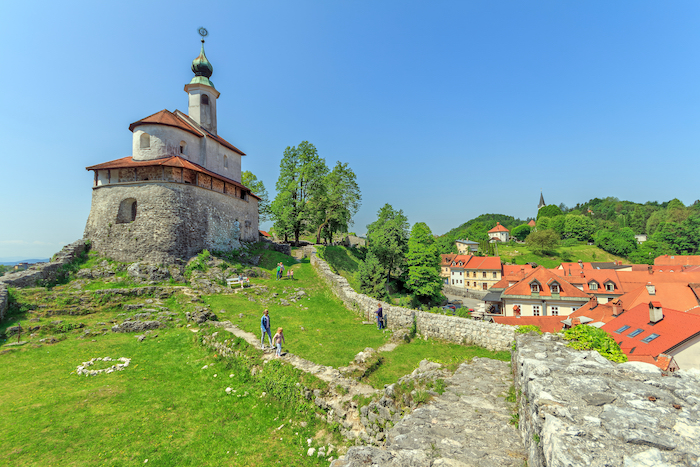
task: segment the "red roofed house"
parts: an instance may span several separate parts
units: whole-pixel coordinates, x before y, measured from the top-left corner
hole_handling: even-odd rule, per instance
[[[601,327],[605,331],[619,344],[622,351],[633,361],[643,361],[654,364],[665,370],[673,371],[678,368],[687,369],[691,368],[700,369],[700,316],[662,307],[660,303],[655,300],[645,304],[640,304],[625,312]]]
[[[144,260],[161,263],[170,263],[193,256],[205,249],[227,251],[240,248],[240,241],[258,241],[258,197],[241,183],[241,158],[246,154],[218,135],[216,106],[219,93],[209,79],[214,70],[205,55],[202,41],[201,53],[192,63],[193,79],[184,88],[188,95],[188,113],[163,110],[129,125],[132,135],[132,156],[88,167],[94,174],[91,211],[87,221],[84,237],[91,241],[92,248],[104,255],[122,261]]]
[[[526,224],[531,227],[536,227],[536,221],[533,219],[532,219]]]
[[[533,325],[538,327],[542,332],[553,333],[560,331],[563,327],[562,318],[555,316],[491,316],[492,321],[496,323],[510,325],[516,325],[520,326],[527,325]]]
[[[521,280],[505,289],[501,294],[502,303],[505,316],[566,316],[585,304],[589,301],[590,296],[573,285],[569,283],[566,279],[543,267],[539,266]]]
[[[654,265],[681,266],[687,266],[700,265],[700,255],[663,255],[655,258]]]
[[[457,255],[450,258],[449,267],[450,273],[449,280],[449,284],[458,287],[482,290],[487,290],[496,283],[501,280],[502,268],[500,257],[479,257],[471,255]],[[443,255],[443,262],[446,257],[451,255]]]
[[[488,234],[491,239],[495,239],[504,242],[509,242],[509,230],[500,224],[498,221],[495,227],[488,231]]]

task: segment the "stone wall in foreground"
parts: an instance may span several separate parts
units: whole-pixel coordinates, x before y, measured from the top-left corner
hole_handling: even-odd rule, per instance
[[[392,329],[406,329],[411,327],[415,318],[417,330],[423,336],[442,339],[456,343],[476,345],[495,351],[510,350],[515,333],[515,327],[475,320],[430,313],[389,305],[383,302],[383,310],[387,317],[387,328]],[[311,264],[315,267],[319,274],[330,286],[334,292],[343,302],[347,308],[355,311],[370,321],[375,319],[374,312],[377,308],[378,300],[355,291],[345,278],[332,272],[328,264],[316,256],[314,247],[309,246],[304,249],[306,255],[310,257]]]
[[[8,305],[8,288],[4,283],[0,283],[0,321],[4,320],[5,315]]]
[[[613,363],[594,351],[579,351],[566,347],[566,343],[558,335],[518,335],[512,362],[519,401],[519,426],[528,454],[528,467],[618,466],[631,467],[700,466],[700,370],[681,370],[666,376],[655,366],[641,362]]]
[[[38,282],[55,280],[59,272],[61,267],[69,263],[78,256],[88,249],[85,240],[79,240],[68,245],[64,246],[62,250],[55,254],[50,263],[38,263],[31,266],[26,270],[11,273],[0,276],[0,283],[4,283],[9,287],[35,287]]]

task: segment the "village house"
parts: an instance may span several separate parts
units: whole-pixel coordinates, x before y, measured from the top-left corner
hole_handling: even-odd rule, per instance
[[[488,231],[489,238],[503,242],[508,242],[510,238],[509,230],[502,225],[498,221],[495,227]]]
[[[458,239],[455,242],[458,252],[458,254],[463,255],[468,255],[477,252],[479,247],[479,242],[471,241],[467,239],[463,240]]]
[[[456,255],[450,259],[448,268],[450,273],[449,278],[449,284],[458,287],[470,289],[487,290],[496,283],[501,280],[502,268],[500,257],[481,257],[470,255]]]

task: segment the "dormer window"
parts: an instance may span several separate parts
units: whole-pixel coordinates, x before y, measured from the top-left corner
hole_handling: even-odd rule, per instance
[[[605,287],[606,291],[614,291],[615,288],[614,283],[610,282],[609,282],[605,284]]]
[[[140,136],[140,149],[146,149],[150,148],[150,135],[146,133],[142,133]]]
[[[540,291],[540,284],[534,282],[530,284],[531,290],[531,292],[535,293],[539,293]]]
[[[201,97],[201,105],[209,105],[209,97],[207,94],[203,94]]]
[[[598,288],[598,283],[596,282],[590,282],[589,285],[589,289],[592,290],[597,290]]]
[[[555,293],[556,294],[560,293],[560,287],[558,283],[554,283],[550,285],[551,293]]]

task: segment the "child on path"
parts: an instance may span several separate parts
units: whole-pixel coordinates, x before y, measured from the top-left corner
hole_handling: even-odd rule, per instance
[[[377,316],[377,325],[379,330],[383,330],[383,312],[381,303],[378,303],[378,309],[374,312]]]
[[[292,269],[290,269],[289,272],[289,276],[291,280],[294,280],[294,273]]]
[[[273,340],[277,348],[276,352],[276,356],[279,357],[281,356],[281,344],[286,341],[285,340],[283,333],[283,328],[279,327],[281,328],[278,328]]]
[[[264,337],[266,333],[268,336],[268,340],[271,348],[273,347],[271,334],[270,321],[268,309],[265,309],[263,315],[261,319],[261,348],[264,349]]]

